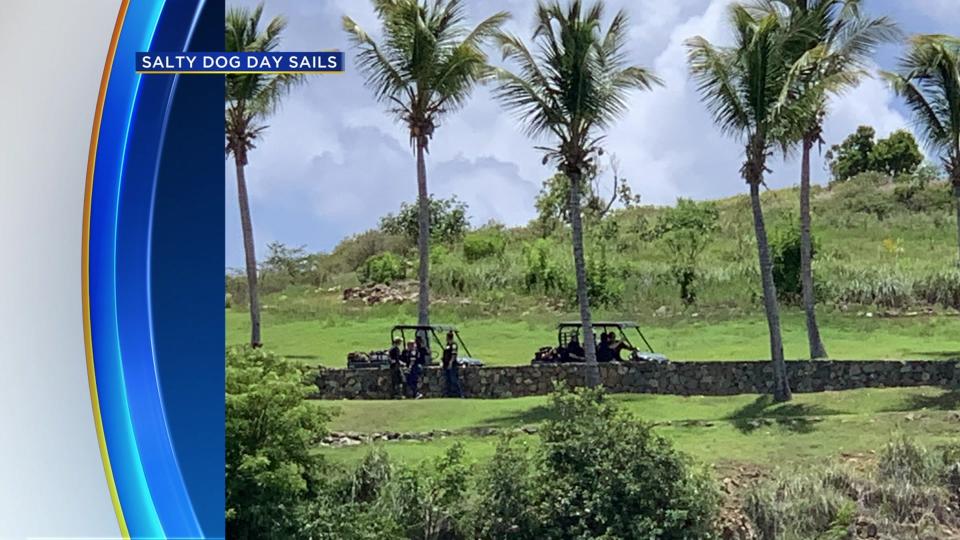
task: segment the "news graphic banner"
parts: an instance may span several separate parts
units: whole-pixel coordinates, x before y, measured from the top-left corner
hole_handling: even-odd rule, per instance
[[[140,73],[153,74],[221,73],[227,74],[262,73],[342,73],[344,69],[344,53],[339,51],[322,51],[318,52],[201,52],[197,53],[169,52],[137,52],[136,57],[136,71]]]
[[[223,48],[224,1],[220,0],[101,0],[91,2],[47,2],[3,0],[0,44],[9,76],[0,87],[0,179],[4,180],[5,196],[0,199],[0,230],[6,231],[4,277],[0,282],[0,336],[5,344],[0,392],[3,443],[0,447],[0,538],[222,538],[224,534],[224,400],[223,241],[224,235],[223,76],[140,75],[132,64],[140,51],[192,53]],[[62,59],[56,70],[35,58]]]

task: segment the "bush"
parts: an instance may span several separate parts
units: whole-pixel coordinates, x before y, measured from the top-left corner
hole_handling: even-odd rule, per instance
[[[357,270],[370,258],[381,253],[390,252],[400,256],[406,249],[415,244],[408,243],[406,238],[401,235],[387,233],[377,230],[369,230],[342,240],[334,249],[330,255],[322,261],[317,261],[327,268],[317,269],[332,273],[351,272]]]
[[[930,305],[938,305],[960,309],[960,269],[950,269],[922,277],[914,283],[914,294],[917,299]]]
[[[398,256],[389,252],[370,257],[358,270],[358,277],[363,284],[382,283],[389,284],[397,280],[403,279],[406,275],[405,262]]]
[[[704,473],[693,468],[685,457],[672,448],[671,443],[606,399],[601,390],[579,389],[575,391],[559,390],[552,395],[550,408],[553,416],[546,421],[541,431],[541,443],[533,472],[534,502],[540,527],[537,537],[547,539],[588,538],[650,538],[699,539],[711,537],[719,497],[712,483]]]
[[[776,229],[770,240],[770,248],[773,265],[773,275],[779,298],[786,301],[798,302],[802,293],[801,272],[801,237],[799,224],[790,220],[789,224]],[[812,251],[812,257],[815,258],[818,250],[817,239],[811,235]]]
[[[226,531],[228,537],[241,539],[266,538],[296,538],[307,521],[311,502],[322,489],[323,463],[312,451],[325,432],[326,414],[303,399],[312,391],[298,367],[271,353],[247,347],[233,347],[226,351],[225,441],[226,483]]]
[[[556,296],[567,296],[567,292],[573,289],[568,285],[569,273],[561,265],[553,255],[554,250],[550,240],[540,239],[526,245],[524,249],[525,262],[524,283],[527,292]]]
[[[850,468],[836,468],[823,471],[783,472],[776,478],[752,486],[745,496],[744,510],[753,523],[760,540],[846,539],[855,537],[856,529],[874,528],[870,538],[912,538],[930,540],[942,538],[942,526],[953,528],[960,526],[960,518],[951,507],[951,472],[957,463],[948,448],[940,455],[901,437],[890,442],[880,450],[876,470],[866,472]]]
[[[503,256],[506,246],[506,240],[502,232],[496,229],[484,229],[465,235],[463,243],[463,251],[465,259],[469,262],[474,262],[486,258]]]
[[[882,189],[883,186],[890,183],[891,179],[883,174],[872,172],[866,172],[855,176],[839,186],[834,190],[835,194],[841,201],[843,209],[849,212],[866,214],[875,216],[878,220],[882,221],[893,212],[895,206],[893,197]]]
[[[513,540],[536,539],[538,524],[534,504],[534,487],[532,482],[530,457],[525,448],[520,447],[519,443],[510,436],[505,436],[499,441],[494,455],[490,462],[483,470],[478,480],[478,495],[474,527],[478,538],[493,540]]]

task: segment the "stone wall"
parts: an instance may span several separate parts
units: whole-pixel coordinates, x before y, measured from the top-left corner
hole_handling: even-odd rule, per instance
[[[665,364],[645,363],[613,363],[600,365],[601,379],[607,390],[614,393],[652,393],[686,395],[725,395],[772,392],[772,367],[770,362],[749,361],[745,362],[678,362]],[[794,392],[802,393],[870,387],[939,386],[960,386],[959,361],[793,361],[787,363],[791,386]],[[461,368],[461,383],[468,398],[505,398],[548,394],[555,381],[562,381],[577,387],[585,383],[586,364],[580,364],[468,368]],[[386,399],[391,397],[389,369],[323,369],[317,373],[316,381],[319,391],[315,397],[323,399]],[[442,369],[433,367],[425,369],[421,384],[421,391],[425,397],[441,397],[443,389]]]

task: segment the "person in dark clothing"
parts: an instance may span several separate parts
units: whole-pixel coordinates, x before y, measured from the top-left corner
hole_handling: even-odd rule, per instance
[[[567,345],[566,351],[569,361],[574,362],[580,362],[584,361],[585,355],[585,351],[579,341],[578,336],[574,334]]]
[[[422,357],[419,353],[415,341],[409,341],[404,352],[404,362],[408,365],[409,369],[407,376],[407,384],[410,396],[418,400],[423,395],[418,392],[419,379],[422,373],[422,368],[423,364]]]
[[[464,396],[459,379],[458,350],[453,332],[448,332],[446,336],[446,344],[443,350],[442,360],[442,364],[446,386],[444,394],[447,397],[456,397],[463,398]]]
[[[622,350],[637,351],[636,347],[632,346],[624,340],[618,340],[614,332],[610,332],[608,335],[608,339],[610,347],[614,354],[615,359],[618,361],[623,361],[622,354]]]
[[[395,338],[393,341],[393,346],[389,349],[388,354],[390,365],[392,393],[396,397],[402,398],[404,396],[403,365],[403,344],[401,338]]]
[[[615,353],[611,345],[610,338],[611,340],[611,335],[607,333],[601,333],[600,340],[597,350],[597,358],[598,362],[612,362],[615,358]]]

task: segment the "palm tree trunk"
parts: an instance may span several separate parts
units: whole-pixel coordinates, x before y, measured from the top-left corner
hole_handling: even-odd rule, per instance
[[[960,171],[953,173],[953,186],[955,198],[957,218],[957,231],[958,253],[957,265],[960,266]]]
[[[245,256],[245,263],[249,294],[249,306],[251,325],[251,333],[250,344],[254,347],[262,346],[261,338],[260,307],[258,295],[257,272],[254,237],[245,178],[245,170],[242,157],[235,156],[236,173],[238,190],[238,195]]]
[[[803,149],[801,169],[800,198],[801,242],[801,283],[810,355],[811,359],[826,358],[827,354],[820,335],[816,319],[814,282],[812,272],[812,256],[810,193],[810,154],[815,140],[813,136],[809,135],[803,138]]]
[[[417,172],[419,219],[418,241],[419,261],[418,325],[429,325],[429,244],[430,222],[430,205],[427,184],[425,161],[425,149],[428,141],[423,137],[417,137]]]
[[[585,352],[585,359],[588,365],[587,374],[587,386],[594,387],[600,385],[600,376],[596,356],[596,351],[589,304],[583,240],[583,233],[580,202],[581,178],[580,173],[568,173],[570,184],[570,191],[569,210],[572,235],[573,252],[576,280],[576,290],[583,331],[583,344]]]
[[[777,403],[792,400],[784,358],[776,288],[773,278],[772,264],[762,210],[759,189],[760,181],[751,181],[750,186],[750,194],[757,242],[764,303],[769,330],[771,353],[774,375],[774,398]]]

